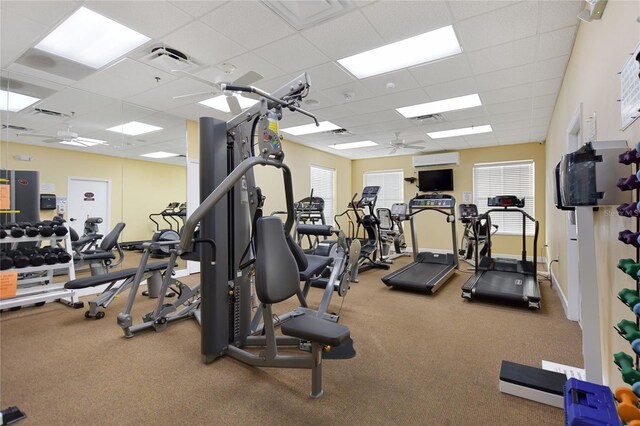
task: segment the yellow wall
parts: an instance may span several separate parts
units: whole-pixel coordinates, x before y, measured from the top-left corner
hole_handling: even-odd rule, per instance
[[[567,266],[564,262],[567,232],[564,214],[553,207],[552,178],[553,169],[566,149],[565,133],[576,110],[582,102],[583,114],[582,127],[585,137],[589,134],[590,124],[586,119],[595,112],[597,116],[597,140],[627,140],[631,147],[640,140],[640,122],[636,121],[625,131],[620,131],[620,107],[616,100],[620,97],[619,71],[640,40],[640,25],[635,20],[640,14],[640,1],[609,1],[601,20],[580,24],[573,50],[555,108],[546,142],[547,196],[547,239],[549,246],[549,259],[560,259],[553,272],[562,290],[567,296]],[[622,385],[620,375],[612,362],[612,354],[619,351],[632,352],[628,344],[613,331],[612,327],[623,318],[633,319],[632,312],[616,299],[616,293],[624,287],[634,287],[634,282],[615,268],[619,258],[635,257],[634,251],[617,241],[617,232],[624,229],[634,229],[633,220],[619,217],[612,209],[600,209],[595,218],[595,225],[597,265],[597,278],[600,300],[601,328],[603,335],[603,372],[612,386]]]
[[[523,144],[460,150],[460,165],[444,166],[438,168],[452,168],[454,177],[454,191],[450,193],[456,198],[457,203],[463,203],[462,191],[473,191],[473,164],[478,163],[523,160],[535,160],[535,191],[536,202],[535,217],[540,223],[540,236],[538,242],[538,256],[543,255],[545,218],[544,202],[545,198],[545,147],[539,143]],[[360,160],[354,160],[352,170],[352,193],[362,192],[364,172],[368,171],[402,169],[405,177],[417,176],[417,171],[412,164],[412,156],[397,156],[381,158]],[[435,214],[420,214],[417,218],[418,243],[420,247],[447,250],[452,248],[450,228],[447,224],[443,215]],[[505,254],[520,255],[522,245],[520,236],[502,236],[496,235],[493,239],[493,248],[494,254]],[[417,192],[416,184],[404,183],[404,197],[408,202]],[[458,245],[462,237],[463,227],[458,220]],[[532,238],[528,238],[527,254],[532,255]],[[409,226],[405,226],[407,241],[411,242]]]
[[[121,221],[127,224],[123,232],[121,241],[129,241],[150,239],[155,227],[148,217],[149,213],[161,211],[171,201],[186,202],[186,174],[185,167],[86,153],[75,151],[6,142],[1,142],[0,147],[3,167],[18,170],[34,170],[40,172],[40,183],[51,183],[55,185],[55,194],[60,197],[67,196],[68,176],[105,179],[111,180],[111,227]],[[20,154],[34,157],[31,162],[17,161],[12,157]],[[42,219],[52,218],[56,211],[41,211]]]

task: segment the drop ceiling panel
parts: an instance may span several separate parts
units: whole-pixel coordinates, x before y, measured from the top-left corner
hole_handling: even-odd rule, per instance
[[[362,83],[358,81],[352,81],[351,83],[326,89],[321,93],[338,105],[347,103],[351,104],[357,101],[373,98],[374,94]],[[346,94],[350,95],[352,99],[347,99]]]
[[[572,49],[576,30],[574,26],[539,35],[538,45],[536,59],[541,60],[570,54]]]
[[[531,98],[533,85],[530,83],[522,85],[513,86],[501,89],[486,91],[480,93],[480,97],[484,105],[488,105],[507,102],[520,99]]]
[[[78,82],[75,80],[52,74],[39,70],[20,64],[16,62],[12,62],[7,68],[9,75],[31,76],[34,77],[49,81],[53,83],[65,86],[69,86]]]
[[[554,58],[543,61],[537,62],[535,65],[534,77],[535,81],[539,81],[562,77],[564,73],[569,57],[570,56],[563,56]]]
[[[1,59],[0,63],[2,67],[7,66],[29,48],[38,42],[48,31],[48,27],[19,15],[12,11],[6,10],[3,8],[0,14],[0,49]],[[0,1],[0,5],[5,3]]]
[[[556,78],[535,82],[534,85],[533,94],[538,95],[557,94],[561,86],[562,82],[562,78]]]
[[[521,134],[508,137],[504,138],[498,138],[498,144],[501,145],[511,145],[516,144],[529,143],[531,142],[531,138],[529,133],[527,132],[522,132]]]
[[[394,110],[386,110],[382,111],[358,115],[353,115],[340,120],[340,125],[348,129],[355,126],[363,126],[371,123],[393,121],[403,118]]]
[[[444,99],[462,96],[479,92],[476,83],[475,78],[471,77],[450,81],[425,87],[424,89],[431,99]]]
[[[550,94],[548,95],[534,96],[532,103],[532,107],[535,109],[542,108],[552,108],[555,106],[555,102],[558,94]]]
[[[220,0],[195,1],[181,0],[176,0],[171,2],[172,4],[193,16],[193,17],[198,18],[219,7],[227,3],[227,0],[220,1]]]
[[[354,102],[350,102],[347,106],[354,114],[362,114],[398,108],[427,102],[431,100],[423,90],[409,90],[407,91],[401,92]]]
[[[312,92],[342,85],[354,82],[356,79],[350,74],[334,62],[329,62],[307,69],[311,82],[311,88]]]
[[[393,42],[417,35],[452,24],[452,19],[445,1],[384,1],[374,3],[362,8],[362,12],[366,18],[387,43]]]
[[[491,123],[501,123],[517,121],[525,121],[531,119],[531,111],[522,111],[518,112],[514,112],[499,114],[491,115]]]
[[[471,148],[468,142],[462,137],[451,137],[453,138],[438,139],[437,142],[444,150],[448,150],[465,149]]]
[[[80,7],[80,2],[64,1],[9,1],[3,0],[0,4],[0,10],[2,14],[8,11],[21,15],[30,20],[47,26],[48,27],[53,27]]]
[[[189,56],[208,64],[216,64],[224,61],[232,57],[238,56],[246,51],[243,47],[199,21],[195,21],[163,37],[161,40],[169,46],[179,50]]]
[[[409,71],[405,70],[401,70],[370,78],[361,80],[362,84],[376,96],[389,94],[395,92],[400,92],[419,87],[419,84]],[[393,84],[393,88],[389,86]]]
[[[331,107],[318,109],[314,112],[317,116],[319,120],[327,120],[336,122],[338,124],[336,121],[343,121],[340,119],[349,117],[353,114],[348,108],[343,105],[336,105]],[[314,97],[311,94],[310,97]]]
[[[528,37],[528,38],[469,53],[468,55],[471,68],[475,74],[480,74],[523,65],[533,62],[534,58],[533,52],[535,52],[537,37]]]
[[[208,78],[215,82],[233,81],[248,72],[253,71],[257,72],[263,76],[263,80],[271,79],[285,74],[285,71],[252,52],[247,52],[243,54],[229,59],[225,62],[234,66],[235,66],[235,70],[229,74],[224,74],[220,80]],[[211,70],[217,70],[224,69],[223,64],[217,64],[217,65],[197,74],[207,79],[207,72],[211,72]],[[260,80],[253,85],[259,85]]]
[[[337,105],[330,97],[326,96],[325,92],[318,90],[317,89],[314,93],[310,93],[303,101],[302,108],[309,111],[314,113],[319,110],[325,108],[331,107]]]
[[[520,1],[503,1],[499,0],[493,1],[479,1],[476,0],[472,1],[450,1],[448,4],[455,19],[459,21],[475,16],[484,14],[495,10],[513,5]]]
[[[68,87],[43,100],[37,107],[66,114],[75,113],[76,118],[93,111],[98,111],[109,108],[114,105],[119,105],[120,102],[112,98],[98,95],[94,93],[74,88]]]
[[[526,98],[506,102],[502,103],[497,103],[489,105],[486,107],[490,114],[502,114],[512,112],[530,111],[532,107],[532,101],[530,98]]]
[[[372,26],[363,16],[359,10],[356,10],[301,32],[302,35],[326,55],[332,59],[336,60],[381,46],[386,43],[375,30]]]
[[[294,33],[294,29],[268,8],[260,2],[254,1],[233,1],[218,8],[199,19],[204,23],[247,49],[251,50],[278,40]],[[248,29],[258,29],[263,27],[266,31],[248,31]]]
[[[476,75],[476,81],[478,88],[481,92],[500,89],[524,84],[532,82],[534,78],[535,65],[525,65],[523,66],[515,67],[484,74]]]
[[[193,17],[167,1],[128,1],[124,2],[112,1],[91,1],[85,4],[90,9],[151,38],[159,38],[179,28],[193,19]],[[161,21],[162,25],[158,25]]]
[[[429,86],[444,82],[470,77],[473,74],[464,53],[453,57],[430,63],[414,67],[409,69],[410,73],[414,76],[420,85],[425,86]]]
[[[473,120],[477,123],[487,124],[489,119],[488,112],[486,108],[481,106],[481,107],[468,108],[463,110],[451,111],[443,113],[441,114],[450,122],[456,122],[464,120]]]
[[[581,1],[569,0],[565,1],[542,1],[540,5],[539,32],[543,33],[565,27],[570,26],[575,26],[580,22],[577,17],[578,14],[582,9],[585,3]]]
[[[194,103],[212,97],[214,90],[213,88],[188,78],[183,77],[134,96],[126,98],[129,102],[150,108],[165,111],[183,105]],[[173,97],[182,95],[199,93],[204,92],[204,94],[174,99]]]
[[[174,75],[159,70],[131,59],[125,58],[115,64],[84,79],[75,85],[76,88],[94,92],[106,96],[117,98],[126,98],[146,91],[176,79]],[[156,81],[156,77],[161,77],[160,83]]]
[[[456,27],[463,49],[468,52],[474,51],[528,37],[536,34],[537,26],[537,19],[532,19],[538,15],[538,2],[524,1],[511,6],[499,9],[492,13],[471,18],[457,23]]]
[[[267,45],[256,51],[258,55],[272,63],[276,64],[286,72],[291,73],[302,70],[327,62],[329,59],[309,42],[299,35],[296,34],[280,40],[278,43]]]
[[[175,115],[181,117],[197,121],[201,117],[214,117],[219,119],[226,120],[232,118],[232,115],[203,106],[197,103],[184,105],[167,111],[167,113]]]

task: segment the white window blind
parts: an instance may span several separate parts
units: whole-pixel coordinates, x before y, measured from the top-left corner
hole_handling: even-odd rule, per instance
[[[477,206],[480,215],[489,209],[487,201],[489,197],[501,195],[512,195],[525,199],[525,207],[522,209],[535,218],[535,188],[534,161],[528,160],[526,161],[479,164],[474,164],[474,202]],[[499,225],[497,234],[522,235],[522,214],[493,212],[491,216],[492,224]],[[526,235],[534,235],[534,225],[532,221],[526,220]]]
[[[310,190],[313,190],[313,196],[323,198],[325,202],[324,213],[327,224],[333,224],[335,195],[335,169],[328,168],[317,166],[310,166]]]
[[[376,208],[389,208],[389,210],[394,203],[400,203],[404,202],[403,183],[404,175],[402,170],[388,170],[384,171],[380,171],[364,172],[364,186],[379,186],[381,187],[376,204]]]

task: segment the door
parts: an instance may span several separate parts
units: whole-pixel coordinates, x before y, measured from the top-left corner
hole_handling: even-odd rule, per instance
[[[69,225],[81,236],[84,232],[84,222],[89,217],[99,217],[104,221],[98,225],[98,233],[105,235],[111,230],[110,218],[111,200],[111,181],[100,179],[69,177],[68,182],[67,207],[67,214]]]
[[[568,319],[581,322],[581,289],[579,284],[578,263],[579,265],[578,252],[578,246],[579,242],[577,232],[575,212],[571,211],[566,213],[567,227],[566,256],[565,256],[567,268],[568,292],[567,298],[568,308]],[[582,105],[580,104],[575,113],[567,129],[566,136],[566,153],[575,152],[581,144],[582,136],[581,126],[582,116]]]

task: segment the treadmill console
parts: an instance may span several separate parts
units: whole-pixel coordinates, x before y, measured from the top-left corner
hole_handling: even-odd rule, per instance
[[[451,208],[455,206],[455,200],[452,196],[448,195],[438,194],[426,194],[422,195],[419,195],[413,198],[410,202],[410,208],[427,208],[431,207],[442,208]]]
[[[404,220],[408,213],[408,205],[405,203],[394,203],[391,208],[391,216],[400,220]]]
[[[523,208],[525,205],[525,198],[519,199],[515,196],[511,195],[502,195],[488,198],[488,207],[502,207],[506,208],[510,207]]]
[[[459,204],[459,219],[463,222],[468,222],[472,218],[477,218],[479,214],[477,206],[474,204]]]
[[[324,210],[324,205],[325,203],[323,198],[319,197],[307,197],[295,203],[295,209],[299,212],[320,212]]]

